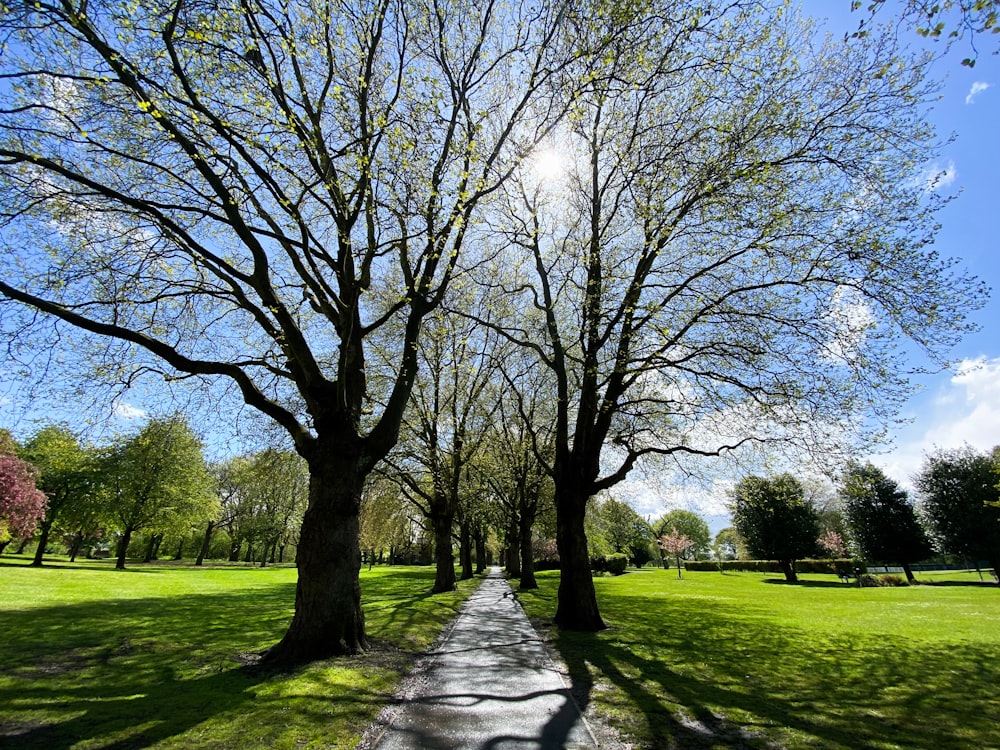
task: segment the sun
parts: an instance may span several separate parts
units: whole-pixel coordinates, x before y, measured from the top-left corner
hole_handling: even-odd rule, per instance
[[[543,181],[557,180],[565,175],[567,162],[565,155],[555,149],[550,147],[546,147],[535,152],[531,160],[536,176]]]

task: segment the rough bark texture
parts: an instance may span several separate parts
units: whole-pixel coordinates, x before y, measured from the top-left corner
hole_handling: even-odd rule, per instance
[[[534,523],[534,516],[522,511],[519,533],[519,552],[521,563],[520,589],[533,589],[539,588],[534,575],[532,541],[532,527]]]
[[[779,564],[785,576],[787,582],[793,583],[798,582],[797,575],[794,568],[794,561],[780,560]]]
[[[587,498],[562,493],[557,485],[556,501],[558,505],[557,524],[557,545],[560,557],[560,579],[557,610],[554,621],[559,627],[569,630],[593,632],[607,628],[599,613],[590,565],[589,554],[584,524]]]
[[[473,578],[472,547],[472,536],[470,526],[467,521],[463,521],[460,525],[460,550],[459,554],[461,570],[460,579],[467,580]]]
[[[522,573],[521,566],[521,560],[519,546],[519,524],[517,518],[513,518],[507,532],[507,542],[505,551],[506,559],[506,571],[508,576],[512,578],[520,578]]]
[[[44,554],[47,547],[49,537],[52,524],[52,519],[47,517],[39,524],[39,537],[33,560],[31,565],[37,567],[42,566]]]
[[[216,527],[216,523],[212,521],[208,521],[206,529],[199,552],[195,562],[195,566],[202,566],[204,559],[210,550],[211,538]]]
[[[123,532],[122,536],[119,541],[117,552],[116,569],[124,570],[126,566],[126,555],[130,543],[133,530],[131,527],[126,527]]]
[[[454,561],[452,538],[452,531],[454,519],[454,512],[439,512],[431,518],[434,533],[436,574],[432,593],[442,593],[454,590],[456,586],[456,577]]]
[[[908,582],[912,584],[915,583],[916,580],[909,563],[903,562],[901,566]]]
[[[481,526],[478,526],[474,532],[474,536],[476,555],[476,574],[482,574],[487,569],[487,555],[485,534]]]
[[[326,450],[325,455],[310,462],[310,491],[309,505],[303,518],[296,560],[298,571],[294,617],[282,640],[265,653],[263,659],[265,664],[290,665],[363,651],[367,646],[359,576],[361,565],[361,553],[359,543],[359,514],[363,473],[354,466],[351,458],[337,451]]]

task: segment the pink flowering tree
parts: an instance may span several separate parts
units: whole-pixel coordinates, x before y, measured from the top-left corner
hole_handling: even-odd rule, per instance
[[[842,558],[846,556],[847,552],[846,545],[841,535],[837,531],[829,530],[819,537],[818,544],[831,558]]]
[[[47,502],[46,495],[36,487],[37,472],[32,465],[9,453],[1,453],[0,458],[0,552],[12,539],[22,539],[31,535],[45,514]]]
[[[657,541],[659,548],[672,555],[676,558],[677,563],[678,577],[682,579],[681,556],[693,545],[693,541],[687,536],[681,533],[675,528],[671,528],[669,533],[661,535]]]

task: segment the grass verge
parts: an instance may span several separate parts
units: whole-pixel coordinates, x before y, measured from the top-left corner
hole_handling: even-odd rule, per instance
[[[367,627],[375,648],[363,656],[318,662],[287,673],[269,673],[242,665],[240,654],[264,649],[280,638],[292,616],[296,571],[290,567],[253,568],[232,566],[199,568],[167,564],[137,565],[128,571],[115,571],[109,562],[59,563],[37,569],[5,556],[0,565],[0,745],[5,748],[88,749],[173,748],[353,748],[366,727],[387,702],[418,651],[429,645],[479,581],[464,581],[457,592],[431,596],[433,568],[386,567],[361,572]]]
[[[931,585],[895,588],[857,589],[829,576],[805,576],[798,586],[756,574],[689,572],[679,581],[675,572],[650,569],[595,579],[600,608],[610,628],[595,634],[553,630],[548,632],[568,667],[583,703],[594,702],[598,712],[641,748],[798,748],[966,750],[970,748],[1000,748],[1000,703],[996,696],[1000,667],[995,655],[1000,625],[1000,588],[979,584],[975,575],[923,576]],[[544,627],[554,615],[558,574],[540,573],[538,590],[518,592],[529,616]]]

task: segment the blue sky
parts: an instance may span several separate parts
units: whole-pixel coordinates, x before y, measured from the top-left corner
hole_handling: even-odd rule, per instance
[[[957,196],[939,216],[943,226],[936,243],[940,255],[961,257],[964,266],[995,290],[988,304],[973,316],[982,330],[966,338],[952,353],[954,369],[918,380],[922,390],[907,403],[901,416],[910,421],[893,433],[894,445],[871,459],[906,487],[921,464],[925,453],[937,447],[959,447],[965,442],[982,451],[1000,443],[1000,333],[995,322],[1000,319],[1000,255],[997,251],[1000,198],[1000,58],[992,53],[1000,46],[1000,37],[979,38],[978,64],[970,70],[959,62],[971,52],[968,42],[960,42],[934,67],[935,76],[943,82],[941,98],[930,115],[941,137],[955,137],[927,167],[946,172],[941,188]],[[722,492],[707,499],[705,493],[669,498],[662,488],[641,494],[641,499],[624,487],[615,495],[632,495],[638,510],[645,515],[658,515],[668,506],[693,506],[708,515],[719,512]],[[837,34],[856,28],[861,15],[850,12],[850,0],[802,0],[806,13],[828,20],[828,27]],[[134,424],[148,406],[137,398],[107,406],[121,427]],[[0,427],[10,427],[25,406],[10,402],[0,388]],[[924,42],[913,30],[901,28],[900,33],[917,48]],[[900,4],[892,0],[883,11],[883,20],[889,20]],[[0,387],[5,379],[0,371]],[[931,45],[940,52],[942,45]]]
[[[944,189],[957,196],[939,215],[942,227],[935,246],[941,255],[961,258],[965,267],[993,289],[989,303],[972,317],[981,330],[965,338],[951,354],[956,364],[952,370],[919,379],[922,390],[908,402],[901,416],[911,421],[894,432],[894,448],[871,459],[896,480],[908,486],[928,450],[969,445],[985,451],[1000,443],[1000,287],[1000,243],[997,238],[1000,213],[1000,57],[992,53],[1000,47],[997,36],[977,39],[978,58],[974,69],[959,64],[972,52],[968,42],[960,41],[934,66],[936,77],[943,82],[941,98],[930,115],[941,136],[955,135],[932,165],[947,172]],[[839,31],[857,28],[858,13],[849,13],[850,0],[806,0],[804,8],[817,17],[828,17],[831,27]],[[925,43],[916,33],[904,28],[914,47]],[[899,6],[889,2],[883,12],[890,13]],[[942,45],[930,42],[931,49],[941,51]]]
[[[943,256],[960,258],[963,267],[986,283],[992,291],[989,302],[970,317],[981,329],[965,338],[951,353],[952,369],[912,379],[920,390],[907,402],[899,416],[906,422],[892,431],[892,444],[868,458],[909,491],[926,454],[938,448],[953,448],[968,444],[983,452],[1000,443],[1000,289],[1000,57],[992,53],[1000,48],[1000,36],[977,38],[978,59],[973,69],[960,65],[963,58],[973,56],[969,41],[958,41],[934,64],[933,75],[942,85],[940,98],[929,115],[941,138],[955,137],[926,168],[946,173],[938,188],[955,199],[938,214],[942,227],[934,248]],[[714,532],[730,522],[724,508],[733,477],[720,477],[709,492],[702,488],[681,488],[630,475],[628,482],[611,494],[626,496],[643,516],[658,516],[668,508],[683,507],[703,514]],[[838,35],[856,30],[862,15],[850,12],[850,0],[802,0],[802,9]],[[916,50],[924,46],[936,53],[944,53],[943,44],[924,40],[912,28],[900,27],[901,39]],[[896,21],[902,2],[890,0],[881,12],[880,21]]]

